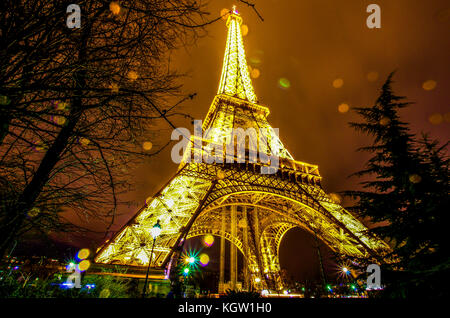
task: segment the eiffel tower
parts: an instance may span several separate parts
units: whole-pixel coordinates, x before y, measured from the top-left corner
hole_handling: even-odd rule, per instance
[[[281,290],[283,286],[278,253],[281,240],[287,231],[294,227],[303,228],[328,245],[334,252],[344,255],[368,258],[378,258],[390,250],[385,242],[366,233],[367,228],[322,189],[318,166],[295,160],[282,143],[275,131],[268,122],[269,108],[259,104],[252,85],[246,60],[241,30],[242,18],[234,8],[229,14],[226,24],[228,31],[223,67],[217,94],[213,100],[202,126],[202,137],[191,136],[191,142],[184,153],[184,158],[174,176],[114,236],[100,247],[95,258],[96,263],[120,264],[134,266],[145,266],[152,262],[152,266],[170,269],[177,262],[184,243],[189,238],[206,235],[221,237],[221,283],[223,283],[224,239],[231,243],[230,279],[232,288],[236,288],[237,272],[237,249],[243,255],[246,287],[256,290]],[[276,155],[278,165],[273,174],[263,172],[274,162],[250,160],[253,148],[246,141],[244,157],[233,154],[233,162],[216,160],[212,163],[202,160],[191,160],[192,157],[205,158],[216,155],[211,153],[211,146],[226,143],[232,128],[253,128],[266,130],[270,146],[264,150],[267,155]],[[161,234],[154,244],[150,231],[157,221],[161,226]]]

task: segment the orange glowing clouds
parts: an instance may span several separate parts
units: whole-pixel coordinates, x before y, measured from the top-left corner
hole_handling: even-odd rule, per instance
[[[349,106],[347,103],[341,103],[338,107],[338,111],[341,113],[346,113],[348,112],[350,107]]]
[[[214,236],[212,235],[207,235],[203,238],[203,242],[206,246],[211,247],[214,243]]]
[[[209,256],[207,254],[203,253],[199,256],[199,263],[203,266],[209,265],[208,264],[210,260]]]
[[[151,150],[153,145],[152,144],[150,141],[147,141],[143,143],[142,146],[143,150],[145,151],[149,151]]]
[[[278,82],[279,87],[285,89],[286,89],[290,88],[291,84],[290,81],[286,78],[280,78]]]
[[[246,36],[247,35],[249,30],[247,25],[242,25],[241,28],[242,36]]]
[[[344,83],[343,79],[339,78],[338,78],[334,80],[332,84],[333,87],[336,88],[340,88],[342,87]]]
[[[442,115],[439,113],[435,113],[431,115],[430,115],[428,119],[429,122],[434,125],[438,125],[442,123],[444,119]]]
[[[410,182],[415,184],[420,183],[422,179],[420,175],[416,174],[413,174],[409,176],[409,180]]]
[[[429,91],[435,89],[437,85],[437,82],[433,80],[429,80],[425,81],[422,85],[422,88],[425,90]]]
[[[121,8],[119,4],[117,4],[119,3],[114,1],[110,3],[109,8],[111,12],[115,15],[118,15],[120,12]]]
[[[138,77],[138,73],[134,71],[130,71],[129,73],[128,71],[128,77],[130,80],[131,81],[135,81]]]
[[[259,69],[255,68],[251,70],[250,74],[252,78],[258,78],[260,76],[260,72]]]
[[[220,17],[221,15],[222,19],[226,20],[228,17],[230,13],[230,10],[226,8],[223,8],[220,12]]]
[[[379,75],[378,72],[372,71],[367,74],[367,80],[370,82],[375,82],[378,78]]]

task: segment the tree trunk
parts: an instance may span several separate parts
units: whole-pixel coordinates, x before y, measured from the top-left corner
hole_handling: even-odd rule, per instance
[[[83,92],[86,86],[86,71],[82,69],[74,74],[74,79],[75,93],[72,99],[72,105],[67,124],[63,127],[54,141],[46,153],[32,179],[12,207],[6,211],[7,216],[5,220],[4,229],[0,234],[0,260],[5,257],[8,249],[24,222],[28,212],[34,205],[45,184],[49,181],[49,177],[52,171],[59,160],[61,155],[66,147],[83,112],[82,103]],[[88,40],[91,28],[91,24],[87,24],[81,36],[78,58],[78,65],[83,65],[86,58]]]

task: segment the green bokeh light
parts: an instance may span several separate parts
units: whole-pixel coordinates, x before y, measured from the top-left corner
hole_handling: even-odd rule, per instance
[[[278,83],[281,88],[285,88],[286,89],[290,87],[291,85],[290,81],[286,78],[280,78]]]

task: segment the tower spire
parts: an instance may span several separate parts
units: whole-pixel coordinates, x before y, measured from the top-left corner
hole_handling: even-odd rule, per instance
[[[228,33],[224,59],[221,78],[219,85],[218,94],[224,94],[237,97],[251,102],[256,104],[257,100],[250,77],[246,59],[241,30],[242,19],[237,11],[235,5],[233,8],[227,20],[226,24],[228,28]]]

